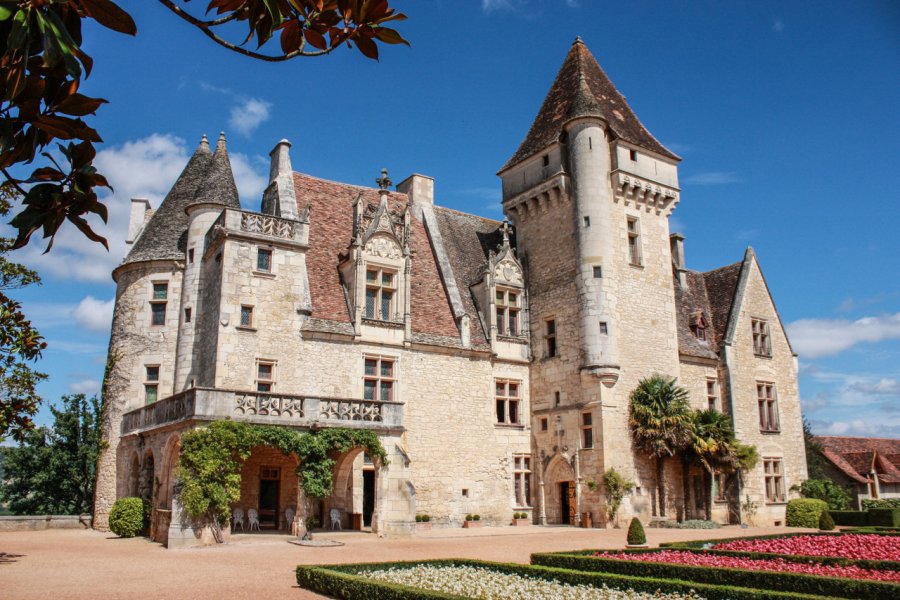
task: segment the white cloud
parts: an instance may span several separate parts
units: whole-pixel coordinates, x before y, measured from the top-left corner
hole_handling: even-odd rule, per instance
[[[482,0],[482,8],[484,12],[489,13],[501,10],[512,10],[517,3],[512,0]]]
[[[87,379],[71,383],[69,386],[70,393],[77,394],[81,393],[82,394],[91,395],[99,392],[101,387],[99,381],[91,379]]]
[[[100,332],[109,332],[113,313],[114,303],[114,298],[107,301],[98,300],[90,296],[86,296],[71,312],[73,319],[80,325],[88,330]]]
[[[900,437],[900,419],[879,417],[870,420],[860,419],[840,420],[831,422],[811,421],[811,425],[815,434],[822,435],[880,437]]]
[[[689,176],[681,180],[680,182],[695,185],[724,185],[741,182],[743,180],[733,172],[704,172]]]
[[[777,17],[773,23],[773,30],[777,33],[782,33],[785,28],[785,24],[783,20]]]
[[[138,197],[149,198],[152,207],[157,208],[187,163],[195,147],[175,135],[157,133],[144,138],[109,147],[99,151],[93,165],[107,177],[115,192],[102,194],[100,200],[108,207],[109,219],[106,225],[96,218],[89,218],[95,231],[107,238],[110,246],[109,252],[99,244],[90,241],[70,224],[64,224],[56,238],[52,252],[42,255],[45,246],[37,237],[16,256],[19,260],[43,274],[49,274],[65,279],[112,283],[110,273],[122,260],[126,251],[125,239],[127,232],[132,198]],[[242,198],[257,202],[267,181],[265,159],[236,153],[230,155],[236,183]]]
[[[270,118],[271,103],[258,98],[247,98],[243,102],[231,108],[229,123],[231,127],[235,129],[244,136],[249,136],[264,122]]]
[[[866,394],[887,395],[895,395],[900,396],[900,380],[893,378],[882,378],[877,381],[871,382],[860,382],[854,383],[851,387],[856,390]]]
[[[871,343],[900,338],[900,313],[875,317],[866,317],[853,321],[842,319],[802,319],[786,325],[794,349],[802,356],[813,358],[835,355],[861,343]]]

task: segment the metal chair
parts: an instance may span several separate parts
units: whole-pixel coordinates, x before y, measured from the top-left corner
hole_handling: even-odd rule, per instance
[[[295,510],[291,507],[287,507],[284,514],[285,515],[286,527],[287,531],[293,534],[294,529],[293,525],[294,525]]]
[[[338,530],[342,530],[341,521],[341,515],[340,510],[336,509],[331,509],[330,513],[331,529],[334,530],[336,525]]]
[[[233,509],[232,520],[232,530],[235,530],[238,524],[243,532],[244,530],[244,510],[238,507]]]
[[[252,508],[247,511],[248,520],[249,524],[249,530],[251,531],[255,528],[258,532],[260,529],[258,511]]]

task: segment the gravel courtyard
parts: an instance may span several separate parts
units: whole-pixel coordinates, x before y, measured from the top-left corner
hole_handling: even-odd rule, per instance
[[[297,588],[292,569],[298,564],[346,563],[457,557],[527,563],[532,552],[624,547],[626,530],[579,529],[559,527],[499,527],[468,530],[463,529],[426,531],[413,538],[380,539],[371,534],[352,532],[321,533],[316,537],[344,542],[342,547],[309,548],[287,543],[289,537],[265,534],[234,536],[230,544],[213,547],[170,551],[143,538],[119,539],[111,534],[80,530],[58,530],[0,533],[0,597],[4,600],[54,599],[81,600],[175,598],[222,600],[263,599],[308,599],[324,597]],[[760,535],[804,530],[796,529],[727,527],[716,530],[646,529],[650,546],[669,541]]]

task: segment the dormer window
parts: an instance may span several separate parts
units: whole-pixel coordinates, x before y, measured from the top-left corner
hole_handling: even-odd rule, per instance
[[[375,267],[371,267],[366,270],[366,288],[364,318],[369,319],[387,321],[392,321],[394,313],[394,301],[396,293],[396,273],[391,270]]]
[[[702,312],[698,312],[691,315],[691,330],[695,337],[697,339],[701,341],[707,341],[707,332],[708,324],[703,313]]]
[[[520,333],[520,321],[519,317],[521,302],[521,292],[517,290],[498,288],[496,292],[496,296],[495,305],[497,330],[499,336],[519,337]]]

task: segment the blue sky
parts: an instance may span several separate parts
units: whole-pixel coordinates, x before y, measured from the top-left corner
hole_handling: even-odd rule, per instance
[[[99,390],[115,288],[109,274],[123,256],[130,197],[143,196],[157,206],[203,134],[226,133],[244,207],[257,208],[267,172],[267,153],[280,138],[291,139],[294,169],[317,176],[369,186],[384,166],[397,182],[414,171],[434,176],[438,204],[499,218],[500,181],[494,174],[520,144],[575,36],[580,35],[649,130],[684,159],[680,168],[682,196],[671,226],[685,234],[688,266],[701,271],[739,261],[747,244],[754,246],[801,361],[800,389],[805,411],[818,433],[900,437],[900,236],[895,231],[900,215],[898,184],[891,179],[900,165],[900,8],[896,2],[604,2],[588,0],[393,0],[411,18],[398,26],[413,47],[383,47],[380,63],[345,48],[328,57],[270,65],[227,53],[154,2],[124,2],[139,26],[137,39],[88,26],[85,47],[97,63],[82,92],[110,100],[91,121],[106,140],[96,162],[116,191],[108,197],[110,254],[71,231],[62,232],[49,256],[38,243],[13,257],[39,269],[45,284],[17,294],[50,345],[38,367],[51,375],[40,389],[49,403],[68,392]]]

